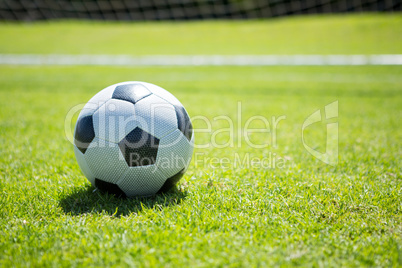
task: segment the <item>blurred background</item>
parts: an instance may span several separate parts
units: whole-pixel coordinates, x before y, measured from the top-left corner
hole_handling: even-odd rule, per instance
[[[61,0],[57,1],[47,0],[1,0],[0,5],[0,19],[5,20],[31,21],[38,20],[70,18],[129,21],[156,20],[232,19],[265,18],[301,14],[360,12],[374,11],[389,12],[401,10],[401,1],[397,0],[276,0],[161,0],[139,0],[135,1],[125,0]]]

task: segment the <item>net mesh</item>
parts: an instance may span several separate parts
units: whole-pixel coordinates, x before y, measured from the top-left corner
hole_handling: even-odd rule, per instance
[[[81,19],[110,20],[132,20],[136,21],[151,20],[190,20],[213,19],[235,19],[264,18],[300,14],[325,13],[338,13],[372,11],[388,12],[401,11],[401,0],[285,0],[161,0],[68,0],[0,0],[0,20],[14,20],[27,21],[70,18]]]

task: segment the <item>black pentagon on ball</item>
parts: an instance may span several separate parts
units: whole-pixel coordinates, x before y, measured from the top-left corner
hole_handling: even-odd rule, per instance
[[[175,108],[178,125],[178,128],[189,141],[191,140],[193,129],[190,119],[187,113],[184,108],[184,107],[176,105],[174,105]]]
[[[120,149],[129,167],[142,166],[150,165],[155,164],[158,150],[159,139],[150,134],[138,127],[133,130],[123,139],[118,143]]]
[[[115,195],[117,197],[126,197],[126,194],[121,190],[117,184],[112,183],[101,180],[97,178],[95,178],[95,187],[99,189],[100,191]]]
[[[167,179],[163,185],[157,193],[157,194],[169,192],[168,191],[173,188],[172,187],[176,185],[179,180],[181,179],[184,174],[184,169],[178,172],[178,173]]]
[[[138,102],[140,100],[152,94],[151,91],[144,86],[138,83],[131,83],[133,84],[129,84],[121,85],[116,87],[113,93],[112,98],[117,99],[128,101],[133,103],[134,104]]]
[[[76,124],[75,137],[74,142],[78,149],[84,154],[92,140],[94,139],[95,135],[92,115],[90,115],[79,118]]]

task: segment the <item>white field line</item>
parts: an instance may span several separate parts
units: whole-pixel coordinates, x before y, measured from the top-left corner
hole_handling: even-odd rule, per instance
[[[30,54],[0,54],[0,64],[7,65],[94,65],[117,66],[276,66],[280,65],[289,66],[317,66],[340,65],[402,65],[402,54],[362,55],[235,55],[231,56],[219,55],[163,55],[141,56],[115,55],[70,55],[52,54],[48,55]]]

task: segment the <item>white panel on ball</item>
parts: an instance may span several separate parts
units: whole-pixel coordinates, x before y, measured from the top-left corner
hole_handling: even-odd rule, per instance
[[[84,154],[74,145],[74,150],[77,161],[79,166],[81,170],[85,176],[91,183],[93,185],[95,185],[95,177],[89,167],[86,161]]]
[[[94,113],[93,117],[93,121],[95,136],[100,139],[116,143],[120,142],[127,134],[137,127],[137,121],[136,121],[134,104],[130,102],[116,99],[111,99],[106,102]]]
[[[156,85],[150,83],[142,82],[140,82],[144,85],[154,94],[158,96],[172,104],[175,105],[183,106],[178,99],[169,92],[166,90]]]
[[[112,183],[116,183],[126,171],[129,168],[122,154],[118,145],[114,143],[109,142],[95,138],[90,145],[86,151],[84,156],[88,165],[90,169],[93,173],[95,177],[104,181]]]
[[[159,143],[157,158],[155,163],[158,167],[168,178],[176,174],[183,169],[187,169],[192,157],[193,147],[187,139],[180,130],[177,130],[162,138]]]
[[[159,139],[167,135],[177,129],[178,125],[176,116],[176,112],[174,106],[157,96],[152,94],[135,104],[136,112],[136,117],[138,121],[138,126],[145,131]]]
[[[159,169],[154,165],[147,165],[149,166],[130,167],[118,182],[117,184],[126,194],[126,195],[130,197],[135,196],[150,196],[155,194],[163,185],[166,179],[165,175],[163,175]]]
[[[82,116],[91,115],[102,105],[107,101],[112,98],[112,95],[114,91],[116,85],[112,85],[102,90],[89,100],[82,110],[80,114],[80,118]]]

